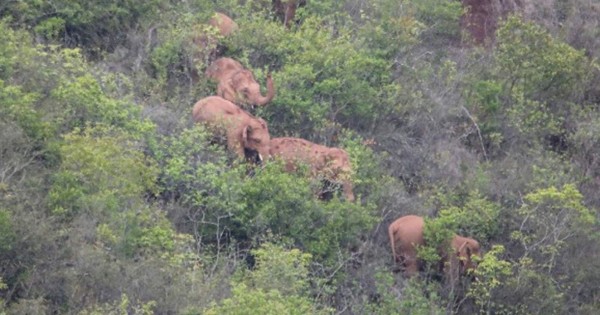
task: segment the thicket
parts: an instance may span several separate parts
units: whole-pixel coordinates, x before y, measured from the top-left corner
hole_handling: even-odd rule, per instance
[[[297,10],[298,23],[287,29],[277,20],[268,0],[244,1],[17,1],[0,3],[0,267],[0,314],[83,314],[282,314],[336,313],[359,314],[597,314],[600,310],[600,196],[600,118],[598,5],[591,0],[525,1],[499,22],[494,42],[486,46],[471,45],[459,22],[463,10],[459,1],[315,0]],[[209,131],[191,122],[191,108],[197,100],[215,93],[215,85],[202,76],[217,45],[196,46],[192,40],[203,33],[218,38],[218,53],[240,60],[264,86],[265,73],[271,73],[278,93],[272,103],[253,112],[268,122],[271,135],[300,137],[350,152],[357,203],[316,199],[308,170],[290,175],[276,162],[253,168],[216,143]],[[484,248],[474,282],[447,283],[433,268],[410,280],[395,272],[387,235],[387,224],[406,213],[427,216],[426,237],[436,243],[455,233],[476,238]],[[220,38],[204,24],[215,10],[230,15],[241,27],[232,37]],[[436,250],[422,248],[423,259],[436,262]]]

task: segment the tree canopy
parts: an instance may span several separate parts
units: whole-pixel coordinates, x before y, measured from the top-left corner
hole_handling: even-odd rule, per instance
[[[284,25],[272,0],[39,1],[19,0],[0,3],[0,303],[1,314],[569,314],[596,314],[600,312],[600,67],[600,5],[591,0],[481,1],[432,0],[327,0],[287,1],[298,5],[292,24]],[[297,137],[330,147],[343,148],[350,156],[356,202],[348,202],[339,192],[324,200],[315,194],[322,184],[306,166],[291,174],[279,160],[253,165],[231,153],[210,128],[192,122],[191,107],[203,97],[215,95],[218,87],[203,74],[217,56],[231,57],[250,69],[263,88],[269,73],[277,89],[271,104],[247,110],[267,121],[271,137]],[[426,217],[425,237],[429,243],[418,251],[428,267],[410,280],[404,277],[393,260],[386,228],[393,220],[408,213]],[[450,283],[433,267],[440,259],[435,247],[454,233],[478,239],[483,253],[473,274],[479,280]],[[214,12],[227,13],[240,27],[226,38],[207,25]]]

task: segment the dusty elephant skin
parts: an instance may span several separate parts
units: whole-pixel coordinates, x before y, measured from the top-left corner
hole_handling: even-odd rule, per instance
[[[216,60],[208,67],[205,73],[207,77],[218,82],[217,89],[217,95],[237,104],[242,105],[249,105],[264,106],[272,100],[275,95],[275,89],[270,73],[266,77],[267,92],[265,96],[261,95],[259,83],[255,79],[251,71],[247,70],[237,61],[230,58],[224,57]]]
[[[296,170],[299,163],[304,163],[310,166],[312,177],[321,177],[333,183],[341,183],[344,196],[347,201],[353,202],[355,199],[353,192],[353,186],[350,178],[352,170],[347,152],[338,148],[332,148],[316,144],[306,140],[298,138],[283,137],[271,139],[271,156],[281,158],[285,163],[286,170],[292,172]]]
[[[424,221],[422,217],[414,215],[407,215],[399,218],[390,224],[388,230],[391,248],[395,263],[399,264],[404,270],[406,276],[413,276],[418,272],[421,266],[421,262],[417,257],[417,246],[425,245],[423,230],[424,226]],[[471,238],[454,235],[450,242],[450,246],[455,252],[448,254],[445,249],[440,249],[439,253],[442,258],[441,266],[439,271],[443,271],[450,279],[457,279],[459,275],[464,274],[467,269],[472,269],[477,267],[471,259],[471,255],[480,256],[480,247],[478,242]]]
[[[306,5],[306,0],[289,0],[285,1],[279,0],[273,0],[272,2],[274,11],[276,12],[278,18],[283,22],[285,26],[289,28],[295,21],[294,19],[296,11],[298,7]]]
[[[230,35],[238,29],[238,24],[228,16],[220,12],[216,12],[209,21],[209,25],[215,27],[219,32],[219,34],[225,37]]]
[[[246,157],[246,151],[257,152],[260,161],[270,156],[270,137],[267,125],[265,121],[248,113],[229,101],[217,96],[211,96],[200,100],[194,106],[192,112],[194,121],[198,123],[203,123],[214,128],[224,128],[226,135],[228,149],[234,152],[240,157]]]

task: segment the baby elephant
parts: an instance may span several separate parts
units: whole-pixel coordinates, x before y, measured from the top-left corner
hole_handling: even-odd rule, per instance
[[[404,269],[406,276],[412,276],[416,274],[420,268],[422,263],[417,257],[417,245],[425,245],[423,230],[424,226],[424,221],[422,217],[414,215],[408,215],[399,218],[389,225],[388,231],[393,255],[395,263],[399,263]],[[472,255],[480,256],[480,247],[478,242],[471,238],[454,235],[450,243],[453,253],[446,253],[447,249],[441,248],[439,253],[442,258],[442,271],[448,276],[455,278],[469,269],[473,269],[477,266],[471,259]]]

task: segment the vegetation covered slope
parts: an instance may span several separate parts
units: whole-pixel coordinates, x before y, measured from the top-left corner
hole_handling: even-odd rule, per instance
[[[460,1],[434,0],[313,0],[297,10],[295,22],[287,29],[275,16],[270,1],[153,0],[149,1],[18,1],[0,4],[0,299],[0,313],[13,314],[464,314],[597,314],[600,310],[600,124],[600,6],[590,0],[489,1],[498,14],[497,32],[484,44],[474,44],[461,26],[464,12]],[[317,200],[308,171],[291,174],[275,161],[254,169],[228,152],[201,126],[192,124],[191,109],[196,100],[215,94],[216,86],[201,75],[216,52],[243,62],[261,82],[271,72],[277,93],[272,103],[253,111],[268,122],[272,137],[291,136],[345,149],[351,155],[357,203],[349,203],[335,195],[330,201]],[[476,272],[477,282],[449,283],[431,267],[416,278],[405,279],[393,263],[386,230],[390,222],[407,213],[428,217],[427,237],[438,241],[453,232],[478,239],[485,253]],[[240,29],[231,36],[199,47],[194,40],[200,34],[218,35],[205,24],[215,11],[226,13],[236,21]],[[434,250],[422,249],[422,257],[432,267],[437,258]]]

